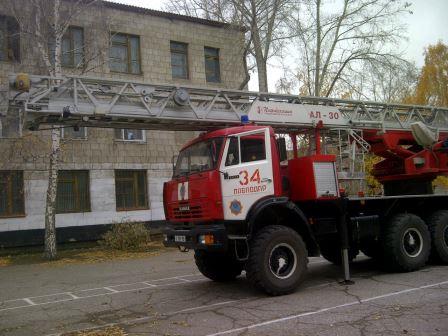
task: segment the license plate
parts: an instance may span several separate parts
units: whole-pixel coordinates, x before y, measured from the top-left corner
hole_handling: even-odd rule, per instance
[[[177,242],[186,242],[186,236],[180,235],[175,235],[174,239],[176,243]]]

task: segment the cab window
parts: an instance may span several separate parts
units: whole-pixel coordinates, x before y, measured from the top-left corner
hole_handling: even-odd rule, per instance
[[[254,134],[238,137],[234,137],[230,138],[225,164],[225,166],[231,166],[235,165],[242,163],[264,160],[266,159],[265,141],[264,132],[259,134]]]
[[[241,159],[242,163],[257,161],[266,159],[265,145],[265,141],[264,134],[256,134],[254,135],[248,135],[240,138],[241,155]]]
[[[234,165],[239,164],[239,141],[238,137],[232,137],[231,139],[230,137],[230,142],[228,148],[227,156],[226,157],[225,166],[230,166]]]

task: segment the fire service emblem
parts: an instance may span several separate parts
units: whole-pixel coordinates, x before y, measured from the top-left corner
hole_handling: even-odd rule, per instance
[[[181,183],[178,184],[178,200],[180,201],[187,200],[188,198],[188,181]]]
[[[238,200],[233,200],[230,204],[229,208],[232,214],[237,215],[239,215],[242,211],[243,207],[240,201]]]

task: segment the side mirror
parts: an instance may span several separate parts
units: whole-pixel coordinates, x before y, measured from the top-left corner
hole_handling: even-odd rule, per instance
[[[278,151],[279,153],[279,158],[280,162],[287,160],[286,140],[284,137],[280,137],[276,139]]]

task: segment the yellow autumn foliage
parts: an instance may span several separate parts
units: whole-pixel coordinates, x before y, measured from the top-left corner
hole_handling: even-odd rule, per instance
[[[365,179],[366,183],[366,192],[368,196],[381,195],[382,193],[382,186],[380,182],[372,175],[372,172],[374,165],[382,160],[382,158],[374,155],[370,154],[366,156],[365,161],[365,167],[366,175]]]

